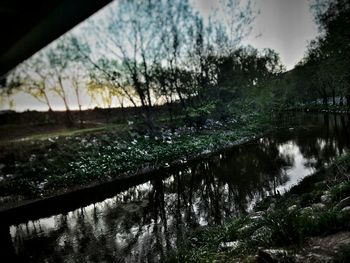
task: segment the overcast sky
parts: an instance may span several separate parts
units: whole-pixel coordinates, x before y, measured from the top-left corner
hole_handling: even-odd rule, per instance
[[[255,0],[255,9],[260,11],[253,24],[253,29],[249,37],[243,41],[243,44],[249,44],[259,49],[268,48],[273,49],[279,53],[283,64],[285,65],[287,69],[291,69],[300,61],[304,54],[307,43],[316,37],[318,31],[309,7],[309,0]],[[203,14],[207,14],[221,1],[217,0],[200,0],[195,3],[195,7]]]
[[[251,45],[259,49],[268,48],[274,49],[280,54],[281,60],[288,70],[293,68],[303,57],[308,42],[316,37],[317,33],[317,27],[313,19],[309,6],[309,0],[255,0],[255,9],[260,11],[252,25],[253,28],[251,34],[243,41],[243,45]],[[23,111],[28,109],[47,110],[46,106],[38,102],[27,94],[20,94],[15,96],[14,101],[14,109],[18,111]],[[219,4],[220,0],[192,0],[196,9],[206,18],[213,8]],[[54,110],[64,110],[63,106],[57,98],[52,98]],[[97,106],[92,102],[90,98],[86,97],[84,100],[84,108]],[[5,109],[9,108],[9,103],[2,103],[0,108]],[[103,16],[104,11],[108,6],[95,15]],[[72,109],[77,108],[72,101]]]

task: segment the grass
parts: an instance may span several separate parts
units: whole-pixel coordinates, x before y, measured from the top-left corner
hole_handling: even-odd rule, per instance
[[[101,127],[85,128],[81,128],[63,129],[37,134],[31,134],[31,135],[15,139],[9,140],[3,140],[0,142],[3,146],[4,145],[11,143],[15,143],[25,141],[47,140],[47,139],[51,138],[60,137],[69,137],[83,135],[89,133],[96,133],[108,130],[120,130],[126,127],[124,126],[126,125],[116,124],[105,124]]]
[[[350,111],[350,109],[349,105],[342,105],[344,106],[339,105],[335,105],[329,104],[329,105],[310,103],[309,103],[302,105],[291,106],[284,108],[287,110],[292,110],[311,111],[321,112],[326,111],[330,111],[334,112],[341,111],[341,112],[346,111],[346,112]]]
[[[348,196],[350,196],[350,181],[347,181],[341,184],[336,187],[332,188],[332,189],[330,192],[330,193],[332,200],[339,201]]]
[[[315,211],[308,214],[303,214],[299,211],[288,211],[285,209],[277,209],[275,212],[263,214],[262,218],[256,221],[252,221],[248,218],[238,219],[227,222],[221,226],[211,227],[194,233],[192,237],[182,246],[178,250],[176,255],[174,254],[169,258],[169,262],[213,262],[222,260],[237,259],[243,260],[256,252],[258,247],[281,247],[296,250],[303,245],[306,239],[314,236],[331,234],[341,230],[350,230],[350,213],[340,214],[334,211]],[[241,243],[237,249],[221,250],[220,245],[223,242],[235,241],[236,239]],[[245,228],[245,231],[240,230]]]
[[[172,161],[180,159],[188,159],[201,154],[218,150],[243,137],[251,136],[255,133],[249,127],[236,123],[213,128],[206,128],[199,130],[184,126],[180,127],[174,131],[164,129],[160,136],[152,138],[138,133],[126,125],[112,125],[101,127],[62,131],[30,136],[27,140],[12,142],[2,145],[3,151],[0,155],[0,163],[4,164],[0,172],[3,179],[0,185],[1,196],[21,195],[27,198],[47,195],[73,186],[86,184],[96,181],[103,181],[118,177],[121,173],[136,171],[143,168],[149,167],[168,166]]]
[[[339,251],[337,253],[334,259],[334,263],[346,263],[350,262],[350,244],[349,244],[341,247]]]

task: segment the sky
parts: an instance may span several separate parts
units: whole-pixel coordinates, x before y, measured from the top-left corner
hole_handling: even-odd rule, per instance
[[[244,45],[251,45],[259,49],[268,48],[273,49],[279,53],[283,64],[285,65],[287,70],[292,69],[303,57],[308,42],[316,37],[318,33],[317,26],[314,21],[309,6],[309,0],[255,0],[255,9],[260,12],[256,17],[253,23],[253,28],[251,34],[241,43]],[[201,0],[196,2],[195,7],[203,14],[209,14],[213,7],[220,2],[217,0]]]
[[[279,53],[282,62],[288,70],[292,69],[303,57],[308,43],[318,35],[317,26],[313,19],[309,6],[309,0],[253,0],[255,10],[259,12],[256,17],[252,25],[252,30],[249,36],[242,41],[242,45],[250,45],[258,49],[270,48]],[[14,103],[12,107],[15,111],[36,110],[47,110],[46,106],[24,93],[19,93],[12,98]],[[194,7],[203,17],[207,17],[211,12],[220,2],[220,0],[192,0]],[[83,101],[83,108],[92,108],[98,105],[85,95]],[[63,104],[56,98],[52,97],[53,110],[64,110]],[[10,109],[9,101],[0,101],[0,109]],[[94,16],[103,16],[104,12],[108,10],[108,6],[98,12]],[[76,109],[77,107],[72,94],[71,108]],[[80,27],[85,23],[83,22],[77,27]]]

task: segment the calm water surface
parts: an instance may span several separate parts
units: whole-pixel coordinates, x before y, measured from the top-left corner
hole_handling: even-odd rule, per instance
[[[296,129],[287,129],[216,155],[208,159],[189,164],[182,168],[171,170],[147,182],[133,186],[122,192],[116,192],[114,197],[66,213],[10,226],[5,229],[2,243],[7,243],[11,255],[27,262],[161,262],[172,248],[176,247],[192,230],[202,226],[222,223],[226,218],[237,216],[251,209],[255,202],[268,195],[284,192],[304,177],[312,173],[323,164],[329,163],[336,157],[346,152],[350,148],[349,121],[348,116],[322,115],[299,115],[300,124],[306,124]]]

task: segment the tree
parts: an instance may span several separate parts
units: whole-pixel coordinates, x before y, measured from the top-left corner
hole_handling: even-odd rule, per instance
[[[49,99],[49,94],[51,89],[50,84],[50,79],[48,75],[49,69],[48,71],[45,55],[43,52],[39,52],[29,59],[18,66],[12,71],[11,71],[7,77],[7,88],[11,90],[14,93],[21,91],[27,93],[40,102],[46,104],[50,113],[52,109],[51,103]]]
[[[158,19],[162,11],[162,6],[156,1],[149,1],[146,3],[142,1],[124,1],[119,2],[117,8],[113,10],[109,17],[107,30],[99,30],[100,40],[99,45],[105,47],[105,54],[108,54],[120,62],[121,67],[118,73],[120,79],[123,79],[122,84],[133,88],[138,97],[141,107],[144,119],[149,131],[153,135],[156,131],[156,127],[153,116],[152,107],[153,106],[151,85],[152,79],[152,66],[155,65],[159,58],[161,42],[159,27],[161,27],[161,23]],[[95,69],[102,70],[95,62]],[[108,77],[112,79],[113,75],[108,74]]]
[[[67,123],[69,126],[73,124],[73,118],[71,113],[68,99],[69,97],[68,93],[70,89],[74,92],[78,105],[80,117],[80,126],[83,122],[82,117],[82,108],[81,101],[82,85],[88,82],[88,70],[85,66],[86,62],[86,57],[90,52],[90,50],[86,43],[82,43],[78,38],[72,35],[68,35],[60,38],[55,44],[46,51],[46,54],[50,71],[48,74],[52,80],[52,89],[63,101],[66,111]]]
[[[350,103],[350,74],[348,69],[350,65],[349,59],[350,55],[350,34],[348,29],[350,26],[350,5],[348,0],[337,0],[333,1],[327,0],[315,0],[311,10],[314,10],[315,18],[319,26],[320,32],[323,34],[315,40],[310,47],[305,61],[314,60],[320,64],[320,76],[326,81],[328,86],[331,86],[332,96],[335,97],[335,92],[341,95],[345,94],[348,103]]]
[[[93,90],[93,86],[103,86],[107,88],[111,88],[112,90],[110,93],[112,97],[116,97],[119,102],[119,105],[123,108],[126,100],[131,103],[134,107],[138,106],[137,96],[134,91],[131,87],[126,81],[122,79],[122,66],[115,60],[100,58],[96,63],[90,60],[90,64],[92,64],[92,67],[89,72],[92,86],[89,84],[90,95]],[[100,90],[98,87],[96,91]]]
[[[201,96],[207,91],[215,87],[216,77],[215,67],[217,58],[225,52],[234,48],[249,30],[253,15],[250,0],[245,6],[233,1],[223,1],[227,4],[220,12],[228,18],[229,23],[221,23],[218,14],[214,20],[214,13],[209,19],[209,23],[204,23],[204,18],[194,11],[188,0],[162,1],[151,0],[146,2],[138,0],[127,1],[123,0],[114,5],[109,15],[98,21],[93,22],[88,26],[87,30],[97,35],[96,47],[96,57],[89,56],[88,60],[92,66],[90,75],[103,76],[103,83],[111,82],[110,87],[118,87],[135,106],[139,105],[146,125],[150,133],[154,134],[157,130],[154,120],[153,105],[159,101],[166,103],[169,107],[178,101],[186,114],[188,107],[202,107],[206,102]],[[124,87],[132,87],[133,91],[125,90]],[[98,82],[94,77],[94,82]]]

